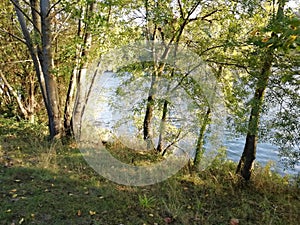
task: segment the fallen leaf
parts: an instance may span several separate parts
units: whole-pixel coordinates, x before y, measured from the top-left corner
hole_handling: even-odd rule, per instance
[[[25,220],[26,219],[22,218],[19,220],[19,224],[22,224]]]
[[[91,216],[96,214],[96,212],[95,211],[91,211],[90,209],[89,213]]]
[[[82,214],[81,210],[78,210],[76,214],[76,215],[80,217]]]
[[[239,224],[239,220],[235,218],[232,218],[230,221],[230,225],[238,225]]]
[[[16,198],[18,195],[19,194],[14,194],[13,193],[12,198]]]

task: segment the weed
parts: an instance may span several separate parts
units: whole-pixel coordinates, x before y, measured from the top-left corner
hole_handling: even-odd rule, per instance
[[[155,198],[153,196],[149,197],[148,197],[144,194],[145,195],[141,195],[137,196],[139,197],[139,204],[144,208],[152,208],[155,204]]]

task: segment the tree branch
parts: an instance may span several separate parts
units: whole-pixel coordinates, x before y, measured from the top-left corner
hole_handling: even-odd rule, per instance
[[[233,66],[244,69],[250,74],[250,72],[248,70],[247,66],[236,63],[226,62],[220,62],[212,60],[208,60],[210,59],[204,61],[208,62],[213,63],[221,65],[229,66]]]
[[[21,100],[17,93],[9,83],[6,78],[2,72],[1,70],[0,73],[0,77],[4,84],[8,89],[8,90],[16,100],[20,110],[21,110],[22,113],[25,118],[29,117],[28,116],[28,113]]]
[[[205,53],[211,50],[218,48],[224,47],[224,45],[215,45],[217,46],[213,46],[206,49],[199,54],[201,56]]]
[[[31,10],[35,11],[39,16],[40,14],[40,12],[33,7],[32,6],[32,5],[27,2],[28,1],[22,0],[25,4],[31,8]]]
[[[58,28],[53,37],[53,41],[54,40],[58,37],[59,33],[63,30],[63,25],[68,21],[71,16],[71,13],[69,13],[69,14],[62,23],[60,27]]]
[[[186,19],[187,20],[189,21],[190,19],[189,18],[194,12],[200,4],[200,1],[199,1],[196,3],[195,4],[190,10],[188,13],[188,15]]]
[[[10,0],[15,7],[21,12],[19,13],[22,13],[25,18],[31,23],[38,32],[40,34],[41,36],[41,34],[39,30],[35,25],[31,18],[22,10],[19,4],[19,1],[17,0]],[[40,13],[38,12],[37,12],[38,14]]]
[[[201,17],[198,17],[189,19],[189,23],[190,22],[198,20],[203,20],[210,21],[206,19],[208,18],[208,17],[216,13],[217,12],[221,11],[223,10],[219,10],[217,9]]]
[[[181,17],[184,18],[184,14],[181,2],[180,0],[177,0],[179,6],[180,12]]]
[[[34,60],[29,59],[27,60],[21,60],[9,62],[1,63],[0,65],[14,64],[27,62],[31,62]]]
[[[58,0],[57,2],[52,5],[47,13],[47,18],[49,16],[52,9],[56,7],[55,6],[59,4],[61,1],[62,0]]]
[[[27,45],[26,41],[20,37],[17,36],[2,28],[0,28],[0,31],[6,34],[7,34],[12,37],[26,45]]]

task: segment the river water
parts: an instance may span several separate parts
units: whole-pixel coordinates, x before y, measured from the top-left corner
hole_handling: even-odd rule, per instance
[[[95,122],[95,126],[110,130],[111,130],[112,124],[117,124],[121,117],[126,115],[126,105],[120,105],[121,109],[116,111],[111,109],[111,105],[115,104],[111,101],[115,101],[110,97],[115,94],[116,88],[119,84],[119,80],[110,73],[105,73],[101,76],[99,76],[95,82],[92,93],[90,97],[91,101],[88,103],[87,107]],[[264,166],[273,161],[272,170],[273,170],[283,175],[286,174],[297,175],[300,171],[300,166],[297,166],[293,169],[286,169],[280,161],[278,154],[278,147],[273,145],[269,143],[259,143],[257,147],[256,163],[261,164],[259,165]],[[226,147],[227,156],[228,160],[231,160],[235,162],[238,162],[242,153],[245,142],[245,137],[238,137],[232,138],[232,135],[225,133],[222,138],[222,143],[218,143],[222,146],[222,145]],[[133,125],[132,123],[125,123],[120,127],[122,133],[127,133],[128,137],[131,135],[130,139],[136,132],[132,129]],[[121,111],[125,111],[125,115],[122,115]],[[132,100],[136,98],[136,96],[132,96]],[[144,93],[140,93],[137,95],[141,95]],[[137,87],[136,92],[139,91]]]
[[[280,157],[278,156],[279,150],[278,152],[278,147],[273,145],[269,143],[259,143],[257,146],[256,162],[263,166],[267,165],[267,163],[272,162],[273,162],[272,169],[273,170],[283,175],[287,174],[296,175],[300,172],[300,166],[295,166],[294,170],[289,168],[286,169],[280,160]],[[224,143],[224,144],[227,148],[227,157],[228,159],[233,161],[238,162],[242,153],[245,142],[245,138],[242,137],[238,138],[227,138]]]

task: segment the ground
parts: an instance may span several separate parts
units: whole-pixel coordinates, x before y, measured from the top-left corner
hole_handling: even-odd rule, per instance
[[[210,225],[235,224],[282,224],[297,225],[300,220],[300,201],[299,180],[272,173],[268,167],[262,168],[255,168],[251,181],[246,183],[234,173],[236,167],[235,163],[225,161],[221,158],[216,160],[211,166],[204,171],[191,175],[188,166],[184,168],[176,175],[165,181],[150,186],[138,187],[123,186],[104,179],[87,164],[73,141],[57,141],[50,144],[47,140],[45,127],[12,120],[0,119],[0,224],[6,225],[19,224],[56,224],[60,225],[75,224],[127,225],[184,224],[206,224]],[[132,158],[136,158],[134,163],[142,164],[158,158],[144,155],[140,157],[124,150],[112,152],[127,163],[132,163]]]

